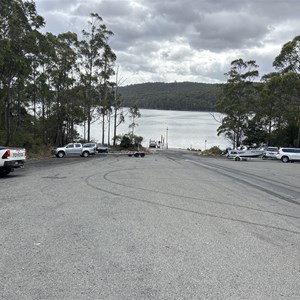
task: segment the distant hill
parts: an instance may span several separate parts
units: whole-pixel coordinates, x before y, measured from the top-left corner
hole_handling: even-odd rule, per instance
[[[220,85],[216,84],[197,83],[189,82],[181,82],[167,83],[157,82],[155,83],[149,83],[135,84],[122,87],[119,87],[119,92],[122,96],[123,100],[123,106],[128,107],[137,104],[139,108],[150,109],[172,110],[189,111],[215,111],[215,104],[220,94]]]

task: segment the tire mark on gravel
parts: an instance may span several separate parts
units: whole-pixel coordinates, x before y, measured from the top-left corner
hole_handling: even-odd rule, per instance
[[[258,209],[243,205],[227,203],[219,201],[196,198],[197,197],[184,196],[185,199],[195,200],[204,202],[217,204],[222,205],[235,207],[242,208],[254,211],[262,212],[271,214],[276,215],[297,219],[300,219],[300,216],[289,215],[272,211],[270,211],[262,209]],[[106,173],[103,177],[105,180],[111,183],[125,187],[130,188],[137,190],[139,190],[156,193],[166,195],[177,197],[183,197],[182,195],[161,191],[155,191],[150,189],[138,187],[135,187],[118,182],[112,180],[108,178],[108,174],[109,175],[115,172],[125,171],[121,169],[120,170],[116,170]],[[127,170],[136,171],[136,169],[126,169],[127,172]]]
[[[162,207],[174,210],[200,215],[218,219],[235,222],[255,226],[272,229],[291,233],[299,235],[300,232],[279,227],[265,224],[257,223],[235,218],[225,217],[213,214],[201,212],[199,211],[187,209],[180,207],[165,204],[154,201],[142,199],[127,195],[111,191],[102,187],[96,186],[90,182],[91,178],[99,175],[99,173],[88,176],[85,180],[85,183],[92,188],[118,197],[122,197],[122,201],[125,198],[138,202]],[[103,179],[114,184],[129,188],[132,188],[138,190],[143,190],[152,191],[142,188],[137,188],[123,184],[117,183],[108,179],[107,180],[107,176],[112,173],[116,172],[125,171],[122,169],[120,170],[116,170],[108,172],[103,175]],[[177,196],[179,195],[174,195],[167,193],[161,192],[167,195],[173,196]],[[199,199],[195,199],[198,200],[203,201],[205,200]],[[289,216],[293,218],[295,216]],[[137,171],[136,169],[132,169],[133,170]],[[126,169],[127,171],[131,169]],[[155,190],[151,192],[156,192]],[[192,198],[188,197],[186,198]],[[287,215],[282,215],[285,216]]]
[[[224,176],[229,177],[240,183],[245,184],[280,199],[293,204],[300,205],[300,202],[296,200],[294,196],[285,196],[283,193],[288,194],[292,191],[281,183],[274,184],[274,182],[263,177],[254,175],[222,166],[206,162],[199,162],[187,159],[186,161],[192,162],[192,163],[200,165],[204,168],[214,171]],[[274,191],[274,188],[279,188],[285,192],[281,193]],[[261,186],[261,184],[266,184],[270,185],[270,188]],[[253,182],[258,179],[260,180],[260,184],[257,183]],[[299,191],[292,190],[299,195]],[[297,188],[293,186],[289,186],[293,188]],[[236,173],[233,176],[233,171]],[[252,179],[252,182],[248,181]],[[276,200],[271,200],[274,201]]]

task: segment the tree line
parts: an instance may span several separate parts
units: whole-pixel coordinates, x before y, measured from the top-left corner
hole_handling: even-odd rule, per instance
[[[241,145],[258,145],[263,142],[268,145],[300,147],[300,36],[296,36],[293,40],[284,44],[279,54],[274,60],[273,64],[275,71],[264,75],[259,82],[257,79],[259,77],[258,66],[254,60],[245,61],[241,59],[232,61],[230,70],[226,73],[227,81],[222,87],[221,95],[216,104],[216,110],[224,114],[224,118],[220,120],[221,124],[218,129],[218,134],[224,134],[232,143],[235,148]]]
[[[107,125],[112,121],[114,128],[114,134],[113,141],[116,142],[116,128],[123,119],[120,109],[122,104],[117,90],[118,81],[111,81],[112,76],[116,75],[115,66],[116,56],[110,46],[109,41],[113,33],[107,28],[102,19],[97,13],[92,13],[86,29],[82,29],[82,39],[78,39],[77,33],[67,32],[57,35],[50,33],[42,34],[41,30],[45,24],[44,18],[37,13],[34,1],[10,0],[0,0],[0,140],[0,144],[30,147],[43,144],[54,145],[60,145],[65,142],[74,140],[79,138],[75,125],[84,124],[87,133],[85,139],[90,141],[90,125],[96,119],[101,119],[103,144]]]
[[[226,74],[227,82],[223,84],[210,84],[186,82],[180,83],[147,83],[123,87],[119,86],[116,64],[117,57],[110,45],[110,39],[113,35],[97,13],[91,13],[86,29],[82,29],[82,36],[80,40],[75,32],[67,32],[57,35],[40,32],[45,24],[44,18],[37,13],[34,1],[10,0],[0,0],[0,144],[19,146],[30,148],[41,145],[59,145],[80,138],[76,129],[76,125],[83,125],[85,129],[83,139],[89,141],[91,124],[96,120],[101,120],[102,143],[112,141],[115,146],[118,137],[117,128],[126,116],[122,112],[122,107],[132,107],[131,114],[132,123],[130,128],[132,137],[136,116],[140,116],[138,108],[210,111],[222,112],[223,117],[219,122],[218,134],[223,134],[232,141],[234,147],[244,144],[252,145],[262,143],[285,146],[300,146],[300,35],[285,44],[273,63],[275,71],[259,78],[258,66],[254,60],[246,61],[238,59],[231,62],[230,70]],[[113,136],[110,137],[110,126],[113,126]]]

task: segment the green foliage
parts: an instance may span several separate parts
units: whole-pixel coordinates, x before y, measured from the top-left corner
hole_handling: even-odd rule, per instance
[[[133,149],[138,147],[141,146],[142,140],[143,142],[143,137],[141,136],[135,136],[137,135],[132,136],[131,134],[126,134],[124,135],[116,137],[118,138],[116,139],[120,141],[120,147],[125,149],[129,149],[129,148]]]
[[[84,30],[86,41],[78,41],[76,33],[68,32],[56,36],[50,33],[42,34],[37,30],[44,25],[44,19],[37,14],[34,2],[30,1],[8,0],[0,0],[0,128],[1,132],[0,139],[2,144],[25,144],[31,147],[35,143],[30,139],[41,140],[44,145],[50,143],[59,145],[78,136],[75,126],[86,121],[90,125],[93,112],[97,113],[103,110],[109,84],[108,79],[114,73],[113,66],[116,57],[108,44],[108,39],[113,33],[107,29],[101,18],[98,14],[91,14],[92,20],[89,24],[92,28],[91,36]],[[32,116],[30,121],[34,126],[24,123],[25,114]],[[85,66],[93,70],[87,74],[83,72]],[[78,65],[80,57],[84,63],[80,69]],[[104,106],[109,110],[110,103]],[[85,45],[89,45],[87,49],[83,49]],[[102,110],[96,110],[97,105]],[[17,132],[23,132],[21,137]]]
[[[252,104],[255,100],[257,93],[257,85],[254,86],[253,79],[258,76],[257,66],[255,61],[248,61],[244,62],[241,58],[231,63],[231,69],[226,74],[228,77],[227,84],[223,85],[223,92],[216,105],[217,110],[225,115],[221,125],[218,129],[218,135],[224,133],[226,137],[230,139],[235,147],[240,146],[244,138],[246,129],[248,125],[249,119],[254,109]]]
[[[143,142],[143,137],[142,136],[138,136],[134,135],[133,138],[134,146],[137,147],[141,146],[142,140]]]
[[[137,105],[138,104],[134,104],[133,106],[129,108],[129,115],[131,122],[129,126],[130,131],[131,129],[131,134],[133,140],[134,134],[134,129],[139,125],[136,123],[136,119],[141,117],[141,114]]]
[[[280,53],[275,59],[273,63],[273,65],[276,69],[281,71],[283,73],[290,73],[288,72],[300,74],[300,62],[299,58],[300,54],[300,36],[296,36],[292,41],[290,41],[283,45],[282,49]]]
[[[32,71],[31,64],[32,58],[38,51],[38,40],[40,36],[36,30],[44,25],[44,21],[42,17],[37,14],[34,2],[30,1],[2,0],[0,2],[0,63],[0,85],[1,89],[0,98],[0,113],[1,117],[0,125],[5,131],[6,140],[5,145],[11,142],[13,133],[11,116],[14,115],[11,108],[14,106],[13,89],[20,92],[25,80]],[[18,109],[20,109],[21,101],[20,93],[18,96]]]
[[[256,117],[253,117],[255,118],[249,120],[246,128],[244,129],[244,133],[245,137],[243,140],[243,144],[248,145],[252,147],[255,145],[259,145],[267,140],[267,131],[265,130],[263,125],[258,121]],[[266,144],[274,145],[273,144],[270,139],[270,142]]]
[[[123,148],[127,149],[133,146],[132,139],[130,135],[128,134],[126,134],[122,136],[121,139],[120,143],[120,147]]]

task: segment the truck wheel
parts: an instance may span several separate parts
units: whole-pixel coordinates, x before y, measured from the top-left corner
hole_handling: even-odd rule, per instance
[[[238,155],[236,158],[235,156],[235,161],[240,161],[240,157]]]
[[[63,151],[59,151],[56,156],[59,158],[61,158],[65,156],[65,153]]]
[[[87,157],[89,156],[89,152],[88,151],[84,151],[82,154],[82,156],[86,158]]]
[[[8,175],[11,171],[11,169],[10,168],[7,168],[0,170],[0,177],[3,177]]]

